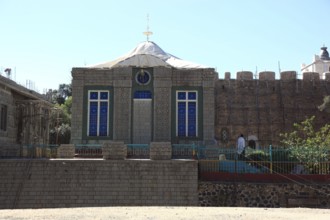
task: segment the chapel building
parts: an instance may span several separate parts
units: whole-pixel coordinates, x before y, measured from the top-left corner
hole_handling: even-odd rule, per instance
[[[100,144],[106,141],[122,141],[126,144],[148,144],[152,142],[169,142],[173,144],[192,143],[202,143],[208,145],[214,144],[215,88],[215,82],[218,78],[218,74],[215,69],[183,60],[164,51],[155,43],[151,41],[146,41],[141,43],[128,54],[113,61],[87,67],[72,68],[72,92],[73,96],[72,111],[72,126],[71,143],[76,144]]]

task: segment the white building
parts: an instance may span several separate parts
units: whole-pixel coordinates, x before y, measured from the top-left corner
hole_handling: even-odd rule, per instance
[[[323,46],[321,49],[320,55],[314,55],[314,59],[312,63],[307,65],[302,63],[301,70],[302,73],[307,72],[316,72],[320,74],[320,78],[323,79],[325,78],[325,74],[326,72],[330,72],[330,61],[329,54],[327,50],[327,47]]]

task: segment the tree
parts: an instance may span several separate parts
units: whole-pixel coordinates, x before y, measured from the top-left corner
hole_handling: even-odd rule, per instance
[[[72,89],[71,84],[60,84],[58,89],[53,90],[49,90],[46,94],[46,96],[51,103],[56,104],[64,104],[64,103],[67,98],[72,96]]]
[[[313,122],[314,122],[315,116],[310,117],[312,118],[308,118],[304,121],[300,123],[293,124],[294,130],[290,133],[281,134],[282,140],[281,142],[287,147],[289,147],[290,157],[297,160],[303,164],[305,168],[310,173],[323,173],[328,171],[322,169],[322,162],[328,161],[328,155],[330,143],[330,125],[326,124],[318,130],[315,130]]]
[[[71,84],[60,84],[59,87],[57,94],[57,103],[60,104],[64,104],[65,100],[69,97],[72,96],[72,91]]]
[[[70,143],[71,131],[71,115],[72,97],[70,96],[65,100],[64,104],[55,104],[55,105],[51,114],[50,119],[51,117],[50,132],[50,144],[66,144]]]

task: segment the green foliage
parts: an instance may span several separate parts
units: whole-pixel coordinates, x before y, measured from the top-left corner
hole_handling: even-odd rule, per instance
[[[49,101],[54,104],[58,104],[60,105],[64,104],[67,99],[67,98],[72,96],[72,89],[71,84],[60,84],[58,89],[53,90],[49,90],[46,94],[46,97],[48,97]]]
[[[248,159],[250,165],[258,168],[262,168],[268,165],[269,163],[269,153],[265,152],[266,151],[257,150],[253,150],[251,151],[247,151],[246,156]]]
[[[49,95],[51,98],[53,103],[55,104],[51,112],[50,117],[50,129],[49,140],[50,144],[65,144],[70,143],[71,129],[71,117],[72,99],[71,84],[61,84],[59,86],[59,90],[55,90],[51,91]]]
[[[246,156],[247,158],[248,156],[249,160],[256,161],[269,161],[269,154],[263,151],[259,150],[255,150],[255,151],[250,152],[252,153],[247,153]]]
[[[50,130],[50,144],[65,144],[70,143],[71,133],[71,127],[67,124],[60,124],[60,125]]]
[[[289,149],[289,156],[293,159],[295,159],[303,164],[305,168],[309,173],[313,173],[317,172],[322,162],[327,161],[328,159],[328,152],[330,144],[330,125],[326,125],[316,131],[313,124],[315,117],[313,116],[300,123],[294,123],[294,130],[290,133],[281,134],[282,140],[281,142]]]

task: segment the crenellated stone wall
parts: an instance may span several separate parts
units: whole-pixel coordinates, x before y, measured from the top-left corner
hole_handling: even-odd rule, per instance
[[[323,97],[330,94],[330,81],[326,80],[320,80],[317,73],[304,73],[304,79],[297,79],[297,74],[293,71],[281,72],[281,80],[275,80],[275,72],[261,72],[259,75],[259,80],[254,80],[251,76],[251,72],[241,72],[237,73],[237,79],[230,79],[226,78],[217,80],[215,86],[215,137],[218,141],[219,147],[231,147],[235,146],[237,137],[242,133],[247,138],[252,137],[257,141],[257,145],[266,146],[271,145],[280,145],[280,134],[291,130],[294,123],[304,121],[307,117],[316,116],[315,121],[316,127],[322,126],[330,121],[330,114],[324,112],[320,112],[317,107],[323,103]]]

